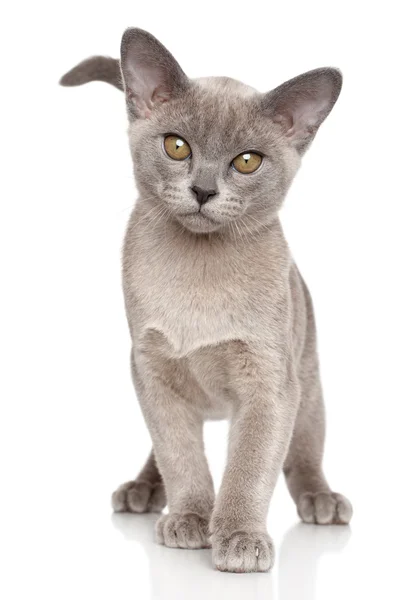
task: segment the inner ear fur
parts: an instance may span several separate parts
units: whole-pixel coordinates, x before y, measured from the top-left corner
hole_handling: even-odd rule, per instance
[[[136,118],[148,118],[156,106],[178,96],[184,92],[189,85],[189,80],[173,56],[154,36],[138,28],[132,28],[125,31],[121,43],[121,67],[129,116]]]
[[[265,95],[262,101],[264,113],[275,122],[280,124],[284,133],[301,154],[307,149],[320,126],[332,109],[338,98],[342,85],[342,75],[338,69],[328,67],[313,70],[298,76],[284,83]]]

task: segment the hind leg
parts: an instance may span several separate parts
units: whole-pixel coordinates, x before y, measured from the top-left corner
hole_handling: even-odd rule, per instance
[[[166,505],[166,497],[164,485],[154,457],[154,452],[152,451],[144,466],[135,480],[123,484],[112,494],[112,506],[115,512],[131,512],[135,513],[154,512],[161,512]]]
[[[342,495],[332,492],[323,473],[322,466],[323,451],[325,434],[325,415],[316,354],[312,352],[310,356],[303,358],[301,378],[301,401],[289,450],[284,466],[284,472],[290,493],[296,504],[299,516],[305,523],[328,524],[348,524],[352,515],[352,507],[349,501]]]

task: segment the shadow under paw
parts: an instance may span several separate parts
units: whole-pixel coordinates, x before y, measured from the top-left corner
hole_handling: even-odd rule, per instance
[[[350,501],[340,494],[334,493],[319,493],[313,494],[308,492],[301,494],[297,507],[300,518],[306,523],[325,525],[334,524],[348,524],[351,519],[353,511]]]
[[[146,481],[137,480],[131,481],[121,485],[112,495],[112,507],[115,512],[129,512],[134,513],[157,512],[161,512],[166,505],[166,498],[164,484],[160,482],[153,484]]]

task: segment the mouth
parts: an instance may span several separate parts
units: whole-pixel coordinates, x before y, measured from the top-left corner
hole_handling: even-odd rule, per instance
[[[196,211],[194,212],[186,213],[178,215],[179,221],[185,226],[192,231],[203,233],[214,231],[219,228],[221,224],[214,219],[204,214],[200,211]]]

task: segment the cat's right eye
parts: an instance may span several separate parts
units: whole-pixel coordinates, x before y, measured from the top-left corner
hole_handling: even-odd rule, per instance
[[[178,136],[174,135],[169,135],[164,138],[164,147],[167,154],[172,159],[180,161],[189,158],[191,155],[191,149],[188,143],[182,138]]]

